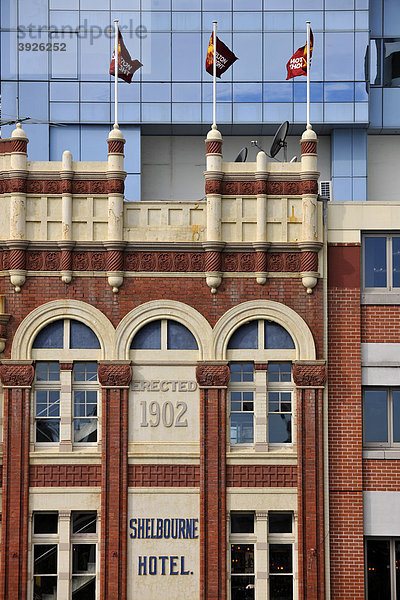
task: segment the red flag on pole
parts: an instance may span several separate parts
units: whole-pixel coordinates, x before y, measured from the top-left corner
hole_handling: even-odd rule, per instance
[[[138,60],[132,60],[130,55],[124,44],[120,31],[118,29],[118,77],[129,83],[130,83],[133,75],[143,64]],[[109,71],[110,74],[115,76],[115,49],[113,53]]]
[[[287,69],[287,80],[297,76],[303,75],[307,76],[307,43],[301,47],[295,52],[286,65]],[[311,29],[310,34],[310,64],[313,51],[313,34]]]
[[[224,73],[238,58],[217,36],[216,41],[216,75],[220,78],[222,73]],[[205,69],[211,75],[213,75],[213,59],[214,55],[213,40],[213,33],[211,36],[207,52]]]

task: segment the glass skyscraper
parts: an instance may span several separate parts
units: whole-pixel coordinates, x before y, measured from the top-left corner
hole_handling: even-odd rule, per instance
[[[218,35],[239,58],[218,83],[218,124],[224,136],[271,135],[282,121],[289,120],[292,134],[298,134],[306,122],[306,84],[304,76],[286,82],[286,63],[294,51],[305,43],[306,20],[310,20],[314,35],[314,50],[311,72],[311,121],[318,135],[330,135],[329,177],[333,180],[334,198],[340,200],[365,200],[367,196],[367,162],[368,133],[391,133],[400,126],[398,106],[400,78],[400,5],[398,0],[259,0],[1,0],[1,107],[3,119],[16,114],[16,97],[19,96],[19,114],[43,122],[23,125],[30,138],[29,155],[31,159],[59,160],[63,149],[71,149],[75,160],[104,159],[104,137],[113,122],[113,79],[108,73],[113,44],[113,20],[117,18],[129,53],[143,63],[131,84],[119,83],[119,121],[127,140],[127,199],[139,199],[141,194],[141,139],[147,136],[189,136],[205,134],[212,120],[212,79],[203,66],[214,19],[218,21]],[[8,137],[12,126],[2,126],[2,137]]]

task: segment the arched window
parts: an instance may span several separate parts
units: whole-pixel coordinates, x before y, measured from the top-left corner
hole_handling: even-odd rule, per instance
[[[227,355],[230,362],[231,376],[229,386],[229,413],[232,450],[239,451],[245,448],[271,452],[275,449],[285,449],[290,451],[295,440],[292,370],[292,362],[295,358],[295,344],[291,335],[280,323],[266,319],[255,319],[243,324],[234,331],[228,342]]]
[[[96,335],[88,326],[81,322],[73,319],[65,319],[52,322],[39,331],[34,341],[33,346],[34,349],[100,349],[100,344]]]
[[[101,349],[99,339],[89,326],[77,320],[65,318],[51,322],[38,332],[32,344],[32,356],[35,360],[35,379],[33,391],[32,430],[32,438],[36,446],[51,451],[54,446],[59,446],[59,450],[68,451],[88,445],[96,445],[99,440],[98,429],[98,390],[97,367]]]
[[[130,348],[133,350],[198,350],[198,345],[194,336],[187,327],[176,321],[168,319],[159,319],[146,324],[137,332],[132,341]]]

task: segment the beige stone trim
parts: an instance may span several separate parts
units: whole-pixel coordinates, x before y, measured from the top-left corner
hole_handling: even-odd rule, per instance
[[[93,306],[81,301],[70,299],[62,299],[49,302],[39,306],[28,314],[20,324],[15,333],[11,353],[11,359],[16,360],[21,359],[26,360],[31,358],[32,350],[32,345],[35,337],[41,329],[53,321],[64,318],[72,318],[82,322],[92,329],[97,336],[101,347],[99,360],[110,360],[114,359],[113,351],[114,347],[114,329],[108,318],[100,311]]]
[[[227,360],[227,347],[229,339],[235,330],[242,325],[250,320],[264,319],[268,319],[276,322],[282,326],[289,332],[293,339],[295,346],[295,360],[315,360],[316,356],[315,345],[311,331],[303,319],[293,310],[287,306],[274,301],[266,300],[255,300],[242,303],[230,309],[219,319],[214,328],[214,335],[213,354],[215,359],[220,360]],[[271,353],[271,351],[259,349],[257,355],[261,358],[264,353]],[[277,351],[273,351],[275,357]]]
[[[117,359],[128,360],[131,341],[138,330],[146,324],[157,319],[172,319],[178,321],[189,329],[196,339],[199,348],[198,355],[198,360],[205,360],[211,358],[212,338],[212,330],[210,325],[206,319],[197,311],[188,305],[177,301],[167,300],[163,299],[145,303],[134,309],[123,318],[117,327],[116,332],[116,340],[115,353]]]

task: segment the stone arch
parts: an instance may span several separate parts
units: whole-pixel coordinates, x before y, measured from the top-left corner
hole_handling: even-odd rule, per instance
[[[82,322],[90,328],[97,336],[99,340],[101,348],[101,360],[110,360],[114,358],[115,331],[111,322],[103,313],[93,306],[81,301],[70,299],[56,300],[38,306],[25,317],[18,327],[14,335],[11,353],[12,360],[27,360],[31,358],[32,345],[35,338],[39,331],[47,325],[55,320],[72,318]]]
[[[292,337],[295,345],[296,360],[315,360],[316,356],[315,343],[310,329],[301,316],[292,309],[278,302],[267,300],[255,300],[242,303],[230,309],[219,319],[214,328],[213,355],[216,360],[226,360],[226,355],[228,340],[236,329],[250,320],[262,319],[266,319],[274,321],[284,327]]]
[[[129,357],[129,350],[132,339],[139,329],[149,322],[158,319],[172,319],[177,321],[187,327],[194,336],[197,342],[199,350],[199,360],[204,360],[210,357],[212,346],[212,328],[206,319],[196,310],[190,306],[181,302],[170,300],[155,300],[143,304],[130,311],[121,321],[117,327],[116,332],[116,358],[126,361]]]

